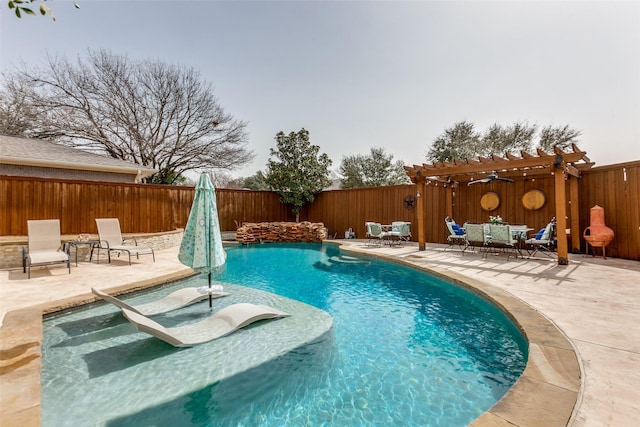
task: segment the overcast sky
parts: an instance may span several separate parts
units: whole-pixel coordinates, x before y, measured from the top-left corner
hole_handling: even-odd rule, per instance
[[[45,51],[74,58],[90,49],[105,48],[134,59],[152,59],[193,68],[214,85],[217,98],[227,112],[248,123],[249,147],[257,156],[251,165],[232,174],[246,177],[264,169],[277,132],[309,129],[311,141],[331,157],[335,171],[344,155],[367,154],[371,147],[382,147],[406,164],[421,164],[434,139],[459,120],[473,121],[481,132],[494,123],[505,125],[523,121],[542,126],[566,124],[581,131],[580,146],[598,166],[640,159],[640,2],[590,1],[541,2],[533,1],[311,1],[118,1],[76,0],[81,9],[74,9],[71,0],[48,1],[58,19],[54,22],[48,17],[15,18],[3,3],[0,13],[0,62],[3,71],[20,64],[40,65]]]

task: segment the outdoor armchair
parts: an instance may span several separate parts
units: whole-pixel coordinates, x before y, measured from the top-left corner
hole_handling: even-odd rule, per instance
[[[490,224],[489,226],[491,238],[487,245],[493,248],[508,251],[507,256],[507,261],[512,252],[515,258],[520,252],[518,245],[519,241],[513,237],[513,232],[510,225],[496,224]]]
[[[106,249],[109,263],[111,263],[111,251],[118,252],[118,256],[123,252],[128,253],[129,265],[131,265],[131,255],[135,254],[138,260],[140,255],[147,254],[151,254],[155,263],[155,254],[153,249],[149,247],[138,246],[137,241],[133,238],[134,245],[126,245],[121,233],[121,230],[118,218],[95,218],[99,236],[99,249]],[[98,264],[100,251],[98,249]]]
[[[485,227],[483,224],[479,224],[465,223],[464,228],[466,236],[467,244],[472,247],[480,247],[481,254],[487,245],[490,240],[489,230],[485,231]]]
[[[541,252],[550,257],[552,257],[553,250],[555,243],[555,225],[556,221],[554,216],[544,229],[540,229],[534,237],[525,241],[529,254],[529,258],[533,256],[538,252]]]
[[[400,221],[395,221],[391,223],[392,227],[392,231],[398,232],[400,240],[408,241],[411,239],[410,222]]]
[[[461,227],[451,218],[447,216],[445,219],[445,223],[450,234],[447,237],[448,247],[455,245],[459,246],[463,253],[469,245],[465,228]]]
[[[23,255],[23,272],[28,272],[28,278],[30,278],[31,266],[60,263],[66,263],[70,275],[70,262],[68,254],[64,249],[61,243],[60,223],[58,218],[48,220],[28,220],[28,251],[26,247],[22,247]]]
[[[381,245],[382,241],[383,233],[381,224],[373,222],[365,222],[366,230],[367,245]]]

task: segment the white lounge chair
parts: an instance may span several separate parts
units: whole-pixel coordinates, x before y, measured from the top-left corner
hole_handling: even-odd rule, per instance
[[[135,306],[132,306],[121,300],[115,297],[94,288],[90,288],[93,294],[121,308],[129,310],[146,316],[150,316],[171,311],[193,304],[209,297],[208,289],[204,291],[198,288],[191,287],[178,290],[158,300],[148,303]],[[220,298],[228,295],[228,293],[216,291],[211,292],[212,298]]]
[[[58,218],[48,220],[28,220],[28,248],[22,247],[23,267],[23,272],[28,272],[28,278],[30,278],[31,265],[40,265],[60,263],[66,263],[70,275],[70,260],[68,254],[64,249],[61,243],[60,223]]]
[[[166,328],[149,318],[122,307],[123,314],[139,331],[147,333],[176,347],[187,347],[206,342],[225,336],[256,321],[290,316],[286,313],[268,306],[245,303],[239,303],[225,307],[210,317],[199,322],[179,327]]]
[[[95,218],[99,236],[99,249],[103,249],[107,250],[109,263],[111,263],[111,252],[114,251],[118,252],[118,256],[122,252],[127,252],[129,260],[129,265],[131,265],[131,255],[134,253],[139,260],[139,255],[148,254],[152,254],[155,263],[155,257],[154,250],[148,247],[138,246],[136,239],[131,239],[134,241],[134,245],[124,245],[125,241],[122,236],[118,218]],[[98,249],[98,264],[100,251]]]

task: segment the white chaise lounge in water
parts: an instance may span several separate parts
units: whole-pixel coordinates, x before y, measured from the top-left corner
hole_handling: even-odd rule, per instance
[[[158,300],[140,305],[132,306],[121,300],[115,297],[93,288],[91,288],[92,293],[101,298],[117,306],[122,309],[127,309],[145,316],[149,316],[169,312],[193,304],[209,297],[209,290],[190,287],[178,290]],[[211,293],[212,298],[221,298],[229,294],[221,291],[212,290]]]
[[[254,322],[261,320],[272,319],[289,316],[289,314],[265,305],[258,305],[247,303],[237,303],[224,308],[202,321],[178,327],[166,328],[151,319],[122,307],[123,315],[141,332],[147,333],[176,347],[187,347],[210,341],[232,333]]]

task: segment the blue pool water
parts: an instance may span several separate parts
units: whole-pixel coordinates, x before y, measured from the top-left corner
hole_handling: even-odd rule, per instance
[[[216,280],[271,292],[315,306],[334,316],[334,328],[319,340],[252,369],[219,382],[198,385],[196,389],[145,408],[122,414],[100,413],[100,407],[86,409],[98,394],[130,404],[122,392],[130,387],[125,381],[142,381],[155,359],[187,356],[210,351],[204,346],[178,350],[154,339],[141,340],[117,311],[103,305],[45,321],[43,352],[43,425],[59,425],[63,418],[71,424],[120,426],[183,425],[216,426],[300,426],[307,425],[346,426],[464,426],[492,406],[512,385],[525,368],[527,343],[514,325],[500,311],[477,296],[417,270],[383,261],[346,255],[335,246],[316,244],[285,244],[227,248],[227,264]],[[155,388],[160,392],[184,380],[176,358],[176,372],[168,376],[152,372],[152,378],[165,377]],[[91,346],[81,358],[74,362],[74,346]],[[137,303],[158,298],[151,293],[137,296]],[[203,285],[203,277],[188,280],[188,285]],[[207,352],[198,357],[206,370]],[[75,406],[84,406],[87,412],[74,414]],[[223,340],[233,340],[234,334]],[[74,392],[73,387],[85,387]]]

